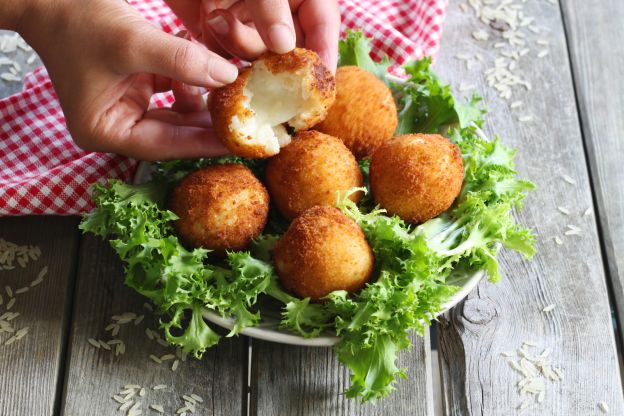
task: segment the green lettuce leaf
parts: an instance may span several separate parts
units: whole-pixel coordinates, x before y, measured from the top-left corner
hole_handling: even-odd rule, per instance
[[[413,226],[375,206],[369,194],[358,205],[348,198],[349,192],[338,197],[338,207],[361,227],[375,255],[375,277],[358,293],[332,292],[320,302],[296,298],[281,288],[272,264],[272,251],[289,223],[272,208],[265,233],[253,242],[248,252],[230,252],[224,261],[211,258],[208,250],[185,248],[175,235],[171,222],[177,217],[164,206],[168,191],[189,172],[214,163],[244,163],[262,179],[266,161],[231,157],[157,163],[151,183],[135,186],[112,180],[107,186],[95,185],[93,196],[97,209],[84,217],[80,229],[107,238],[125,265],[126,284],[151,300],[163,315],[161,325],[169,342],[198,357],[221,339],[202,318],[205,309],[213,310],[225,317],[234,317],[236,322],[228,336],[238,335],[245,327],[258,325],[263,301],[282,303],[281,326],[305,337],[315,337],[327,330],[334,330],[342,339],[334,348],[338,358],[351,371],[351,384],[345,395],[363,401],[375,401],[392,393],[395,382],[406,373],[396,365],[399,353],[410,346],[410,331],[422,334],[447,301],[459,288],[453,285],[474,272],[485,270],[493,282],[500,278],[497,255],[501,248],[515,250],[529,257],[533,254],[534,237],[530,230],[517,224],[512,211],[521,208],[525,195],[535,187],[531,182],[518,179],[513,160],[516,152],[503,145],[498,137],[489,142],[480,132],[484,111],[479,108],[480,98],[475,95],[465,104],[454,98],[448,85],[443,84],[432,69],[428,58],[406,64],[407,81],[398,85],[387,78],[388,59],[378,64],[370,56],[370,41],[359,32],[349,32],[346,39],[340,42],[340,65],[356,65],[378,76],[392,89],[400,112],[397,134],[424,132],[444,134],[459,147],[464,160],[465,176],[460,195],[447,212],[421,225]],[[369,161],[361,161],[360,166],[367,185]],[[349,191],[367,191],[366,187]]]

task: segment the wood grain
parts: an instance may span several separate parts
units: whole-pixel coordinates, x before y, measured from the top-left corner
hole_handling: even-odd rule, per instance
[[[298,347],[253,340],[250,407],[252,415],[271,416],[287,415],[291,416],[308,415],[320,416],[357,415],[433,415],[433,400],[429,336],[427,332],[425,337],[412,336],[413,345],[411,349],[401,354],[398,367],[407,369],[407,379],[401,380],[396,384],[397,389],[388,397],[375,404],[366,403],[361,405],[341,395],[349,387],[349,372],[337,360],[330,348]]]
[[[184,405],[181,395],[194,393],[202,397],[204,402],[197,406],[197,415],[241,415],[245,410],[247,348],[244,338],[224,339],[218,346],[206,352],[202,360],[189,359],[181,363],[175,372],[171,370],[173,360],[158,364],[147,358],[151,354],[158,356],[173,352],[172,348],[164,347],[148,339],[145,333],[146,328],[157,329],[157,318],[143,308],[145,299],[123,284],[123,273],[121,264],[106,242],[87,234],[82,241],[80,251],[76,293],[71,332],[70,346],[63,406],[63,414],[70,416],[102,415],[113,414],[121,406],[110,398],[128,384],[134,384],[147,387],[147,394],[141,399],[143,414],[154,414],[146,408],[151,404],[163,404],[166,414],[171,414]],[[104,330],[110,321],[110,316],[134,311],[137,315],[145,314],[145,320],[138,325],[131,323],[123,325],[117,337],[124,341],[127,347],[125,354],[116,356],[110,351],[95,348],[88,343],[89,338],[108,340],[112,337]],[[168,385],[166,390],[156,391],[149,389],[158,384]]]
[[[3,345],[12,334],[0,333],[0,373],[2,380],[0,384],[0,415],[52,415],[60,396],[64,347],[70,310],[69,305],[74,279],[78,240],[77,219],[68,217],[63,218],[41,217],[0,218],[0,238],[18,245],[30,245],[39,246],[42,256],[36,260],[30,260],[24,269],[18,265],[12,270],[0,270],[0,294],[4,301],[0,308],[0,315],[4,315],[9,299],[4,286],[11,286],[16,300],[10,311],[21,314],[10,322],[15,329],[29,328],[26,337],[7,346]],[[38,276],[45,266],[48,270],[42,281],[25,293],[15,294],[16,289],[29,286]]]
[[[446,415],[487,415],[516,414],[516,407],[527,397],[518,395],[515,384],[521,378],[508,364],[501,352],[517,350],[525,340],[534,340],[538,345],[536,352],[551,348],[550,363],[563,367],[565,378],[559,382],[546,384],[545,400],[542,404],[533,403],[522,413],[546,415],[580,415],[599,414],[598,401],[605,401],[613,414],[624,414],[624,404],[609,303],[595,220],[581,214],[593,204],[559,6],[544,2],[525,3],[525,14],[536,18],[534,25],[541,29],[539,36],[527,35],[531,53],[517,63],[519,72],[534,86],[531,92],[520,91],[511,101],[522,100],[525,106],[513,111],[486,85],[482,74],[486,68],[478,63],[468,71],[464,62],[454,58],[457,53],[480,53],[491,63],[496,55],[492,46],[497,41],[494,29],[489,29],[492,39],[488,42],[476,42],[471,35],[474,30],[487,29],[474,15],[460,13],[458,3],[451,4],[437,67],[440,73],[458,86],[460,82],[477,85],[477,91],[484,93],[489,110],[487,131],[500,133],[504,142],[519,149],[517,161],[521,174],[537,183],[539,189],[526,200],[525,208],[518,216],[521,222],[534,228],[538,236],[536,257],[528,263],[513,253],[503,252],[501,256],[503,280],[497,284],[482,282],[466,301],[442,318],[439,341]],[[540,48],[534,44],[541,37],[549,42],[549,54],[541,59],[536,56]],[[563,236],[568,223],[581,227],[582,236]],[[531,114],[535,120],[524,123],[516,121],[523,114]],[[547,314],[541,310],[549,304],[556,304],[555,309]],[[577,185],[567,184],[561,175],[569,175]],[[559,206],[567,208],[571,214],[567,216],[557,211]],[[554,236],[560,236],[564,245],[554,243]]]
[[[620,323],[624,322],[624,195],[623,191],[624,173],[622,166],[624,159],[624,141],[621,136],[624,129],[624,55],[621,51],[624,40],[624,2],[617,0],[601,1],[599,6],[592,2],[572,0],[561,3],[570,52],[577,97],[597,208],[598,220]]]

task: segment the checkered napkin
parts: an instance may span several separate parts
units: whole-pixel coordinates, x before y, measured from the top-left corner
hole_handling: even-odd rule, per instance
[[[94,182],[103,182],[110,178],[130,179],[134,173],[136,161],[119,155],[85,152],[74,144],[66,127],[64,117],[46,70],[39,68],[25,77],[23,92],[0,100],[0,215],[55,214],[69,215],[87,212],[92,208],[88,190]],[[411,58],[434,55],[438,46],[448,0],[340,0],[342,15],[342,29],[362,29],[366,35],[373,38],[373,57],[378,59],[387,54],[393,63],[399,65]],[[177,33],[182,25],[162,0],[131,0],[130,4],[138,10],[149,20],[169,33]],[[171,94],[159,94],[152,99],[155,106],[170,106],[173,101]]]

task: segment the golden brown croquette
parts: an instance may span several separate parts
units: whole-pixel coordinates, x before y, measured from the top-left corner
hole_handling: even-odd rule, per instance
[[[338,192],[342,193],[354,187],[362,186],[362,175],[357,162],[354,157],[339,139],[316,131],[311,130],[297,133],[290,145],[282,149],[280,153],[269,160],[266,171],[266,184],[273,201],[283,216],[291,220],[310,207],[317,205],[328,205],[335,206]],[[362,192],[352,194],[351,199],[357,202],[362,198]]]
[[[340,212],[337,208],[326,206],[316,206],[307,210],[293,221],[287,231],[277,243],[274,253],[274,262],[280,281],[284,288],[299,297],[317,300],[336,290],[345,290],[351,293],[360,290],[371,277],[374,264],[374,255],[362,231],[356,223]]]
[[[398,124],[397,108],[390,89],[380,80],[369,72],[354,66],[338,67],[336,74],[336,99],[326,118],[314,128],[322,132],[340,138],[357,158],[361,159],[371,155],[375,149],[393,136]]]
[[[374,200],[391,214],[396,214],[409,223],[422,223],[440,214],[448,209],[460,192],[463,180],[463,161],[459,148],[441,135],[433,134],[409,134],[396,137],[379,147],[373,155],[370,167],[370,184]]]
[[[215,164],[193,172],[183,179],[174,189],[170,202],[170,208],[180,218],[173,223],[177,233],[183,242],[192,247],[203,247],[222,254],[227,250],[244,250],[252,240],[261,233],[267,221],[269,206],[269,196],[263,185],[246,166],[233,164]]]
[[[335,81],[333,75],[324,66],[316,52],[300,48],[282,55],[267,52],[253,63],[251,67],[244,69],[235,82],[212,91],[208,99],[208,105],[216,134],[226,147],[233,153],[239,156],[254,158],[268,157],[276,154],[291,141],[290,129],[297,131],[307,129],[325,118],[328,109],[335,99]]]

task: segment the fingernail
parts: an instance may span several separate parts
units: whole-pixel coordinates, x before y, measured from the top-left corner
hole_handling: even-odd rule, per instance
[[[279,53],[285,53],[290,51],[294,49],[296,45],[296,41],[294,36],[291,30],[286,26],[282,24],[273,24],[269,29],[268,33],[269,39],[271,43],[271,48],[274,52]]]
[[[224,84],[229,84],[233,82],[237,79],[238,75],[238,70],[236,66],[228,62],[221,65],[215,66],[214,72],[213,72],[212,76],[215,81],[220,82]]]
[[[221,16],[217,15],[217,16],[213,17],[207,21],[208,25],[218,34],[223,35],[227,34],[229,31],[229,26],[226,20]]]

